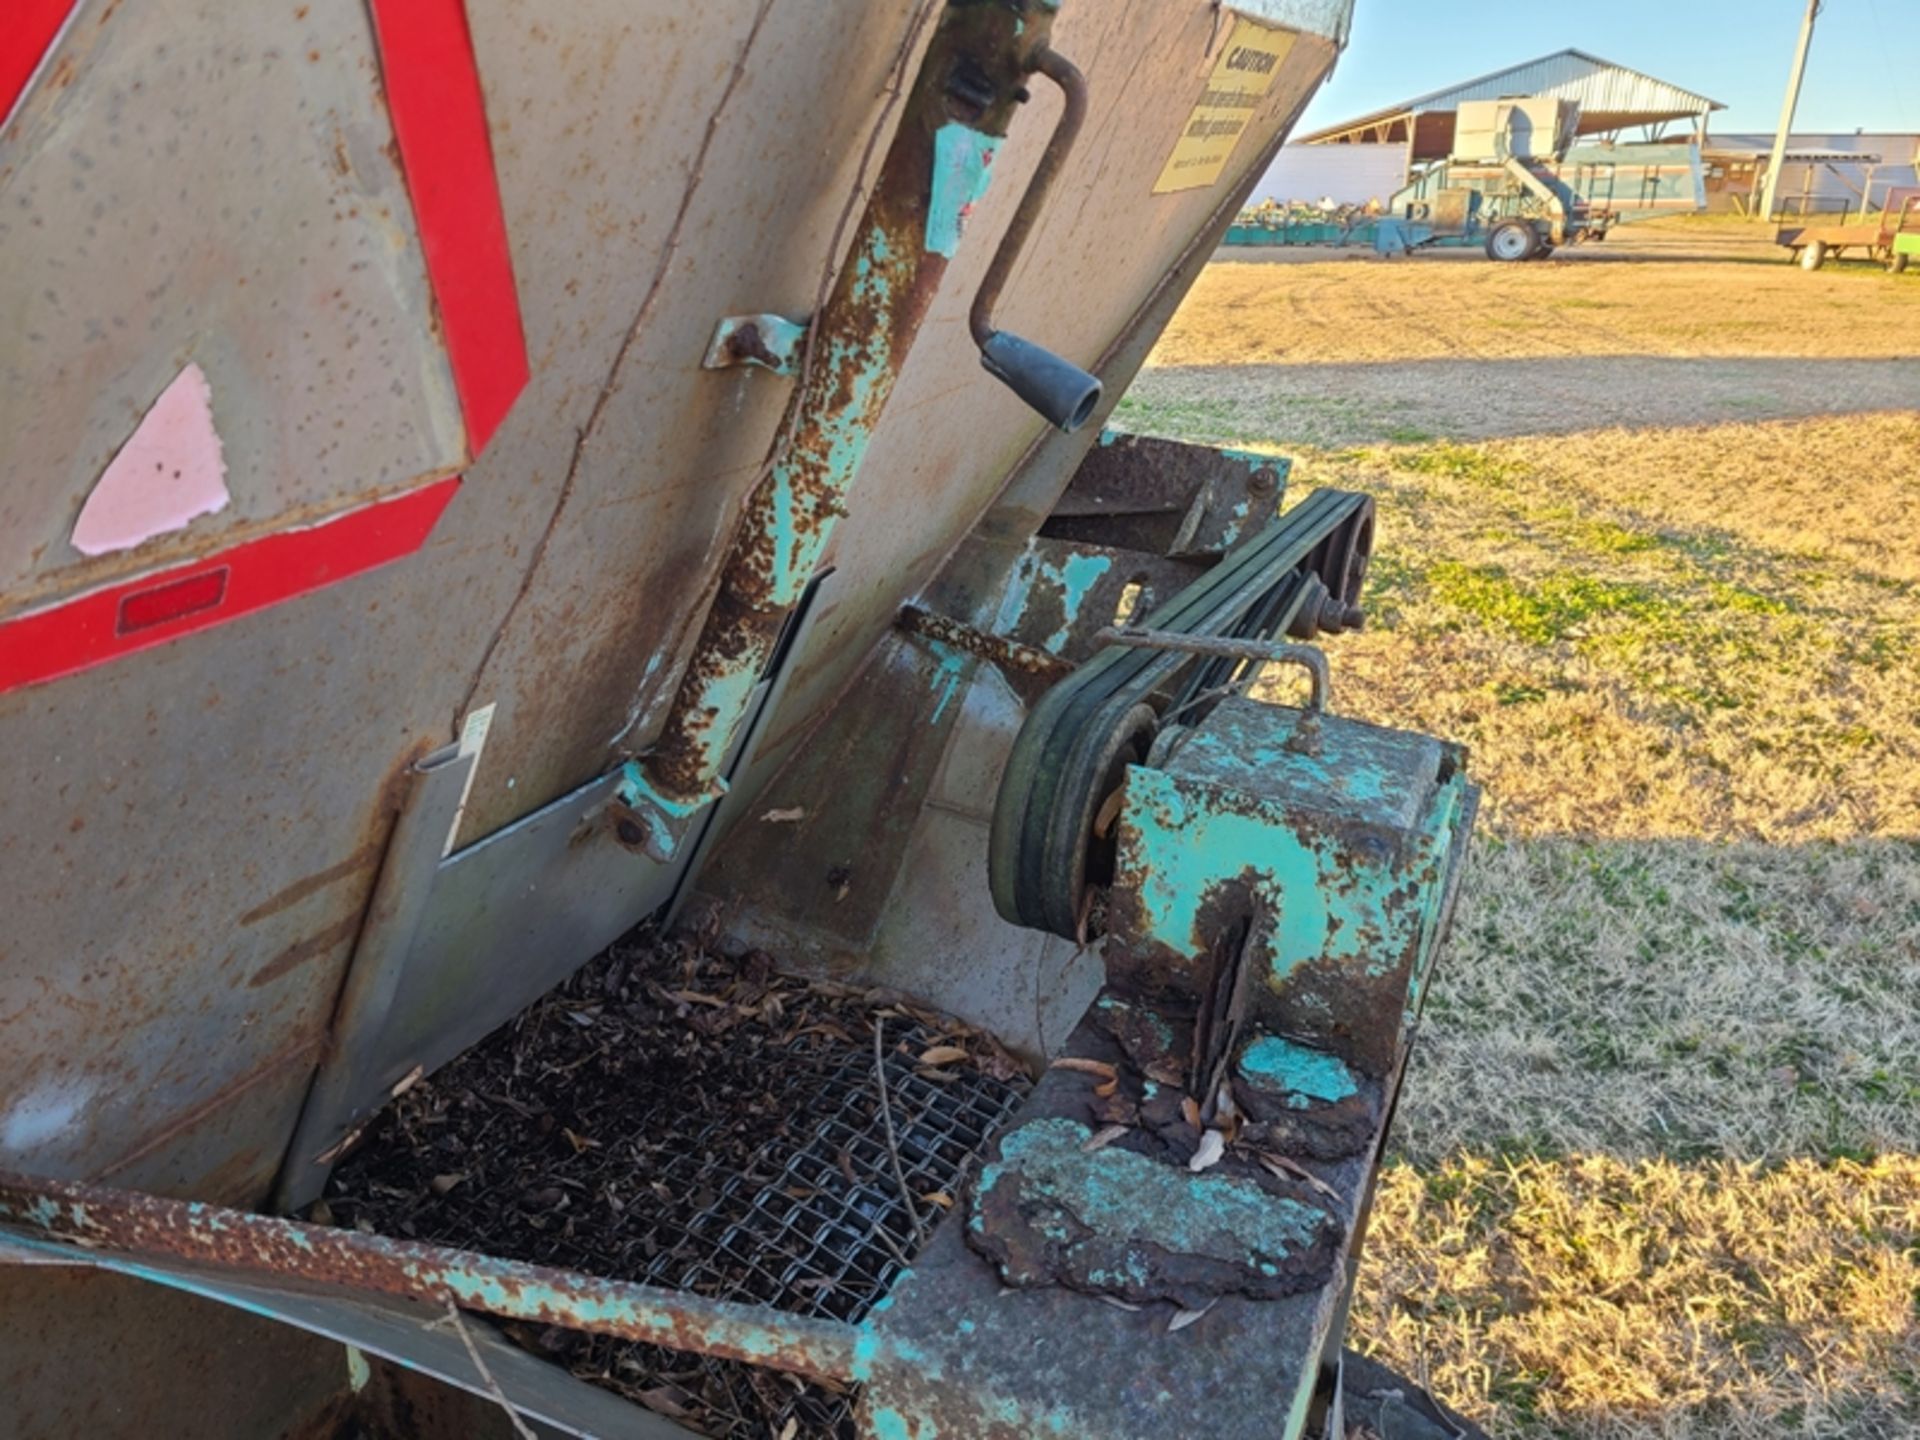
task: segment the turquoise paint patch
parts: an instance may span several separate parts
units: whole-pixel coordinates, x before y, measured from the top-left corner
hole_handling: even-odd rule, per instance
[[[1063,648],[1092,588],[1109,572],[1113,563],[1111,557],[1095,555],[1071,555],[1066,558],[1058,568],[1049,572],[1059,586],[1063,620],[1061,625],[1044,643],[1044,648],[1057,655]]]
[[[1216,1175],[1198,1175],[1112,1145],[1088,1154],[1082,1147],[1092,1134],[1087,1126],[1062,1118],[1048,1118],[1021,1125],[1001,1140],[1001,1159],[984,1168],[976,1192],[976,1220],[980,1199],[1017,1170],[1032,1223],[1043,1232],[1057,1231],[1061,1246],[1077,1245],[1090,1230],[1095,1237],[1124,1242],[1137,1236],[1142,1248],[1127,1254],[1120,1273],[1143,1280],[1149,1263],[1148,1246],[1177,1253],[1218,1255],[1245,1264],[1284,1260],[1312,1244],[1328,1217],[1322,1209],[1268,1193],[1252,1182]],[[1040,1213],[1049,1198],[1057,1203],[1060,1213],[1048,1219]]]
[[[933,684],[938,693],[938,699],[930,723],[939,723],[966,675],[970,658],[946,643],[927,637],[925,642],[939,660],[933,679]]]
[[[1238,1063],[1241,1076],[1257,1089],[1285,1095],[1290,1108],[1307,1108],[1311,1102],[1334,1103],[1358,1093],[1358,1085],[1350,1069],[1336,1056],[1275,1036],[1258,1036],[1243,1049]]]
[[[726,793],[726,781],[715,775],[710,793],[692,800],[682,800],[659,790],[651,783],[639,761],[629,760],[623,766],[614,793],[616,799],[635,813],[648,827],[650,841],[661,854],[671,856],[677,847],[675,822],[689,818]],[[721,676],[706,692],[710,698],[717,689],[724,698],[728,676]],[[750,673],[747,677],[749,690],[753,678]]]
[[[371,1368],[363,1352],[357,1347],[349,1344],[345,1346],[348,1375],[350,1388],[353,1393],[358,1394],[364,1390],[372,1378]]]
[[[990,169],[999,141],[960,122],[948,122],[935,133],[932,181],[925,235],[925,249],[950,259],[956,254],[965,224],[977,202],[985,195],[991,176]]]

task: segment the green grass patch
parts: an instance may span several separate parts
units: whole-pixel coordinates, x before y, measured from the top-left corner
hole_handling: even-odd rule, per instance
[[[1418,449],[1394,453],[1391,457],[1392,465],[1401,470],[1496,489],[1507,489],[1528,473],[1525,466],[1511,459],[1497,455],[1486,446],[1443,443]]]
[[[1548,645],[1568,638],[1603,620],[1622,618],[1644,621],[1664,617],[1676,607],[1649,586],[1605,580],[1577,573],[1553,574],[1531,583],[1516,580],[1498,565],[1471,566],[1444,560],[1428,569],[1428,584],[1435,598],[1448,607],[1535,644]]]

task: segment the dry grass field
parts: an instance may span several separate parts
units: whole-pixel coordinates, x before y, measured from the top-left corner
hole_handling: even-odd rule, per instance
[[[1382,506],[1366,633],[1332,642],[1336,705],[1346,712],[1465,740],[1487,794],[1467,888],[1403,1101],[1354,1316],[1356,1338],[1504,1437],[1920,1436],[1920,278],[1843,265],[1804,275],[1743,227],[1692,222],[1623,233],[1597,253],[1508,268],[1457,257],[1215,263],[1119,413],[1130,428],[1294,454],[1296,495],[1323,484],[1370,490]]]

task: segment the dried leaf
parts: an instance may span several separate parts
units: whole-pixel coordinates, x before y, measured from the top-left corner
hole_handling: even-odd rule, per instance
[[[1094,1094],[1101,1099],[1111,1098],[1117,1093],[1119,1086],[1119,1081],[1117,1076],[1096,1086]]]
[[[562,1127],[563,1136],[569,1143],[577,1154],[585,1154],[588,1150],[599,1148],[599,1142],[584,1137],[576,1133],[569,1128]]]
[[[915,1070],[915,1077],[941,1084],[948,1084],[957,1081],[960,1077],[956,1071],[922,1067]]]
[[[1197,1310],[1181,1309],[1170,1319],[1165,1332],[1169,1334],[1175,1333],[1195,1323],[1207,1314],[1216,1302],[1211,1300],[1207,1305]]]
[[[965,1061],[970,1058],[968,1053],[964,1048],[951,1045],[934,1045],[922,1052],[919,1057],[919,1062],[924,1065],[941,1066]]]
[[[717,1008],[726,1008],[727,1002],[717,997],[699,992],[688,990],[662,990],[663,994],[677,1003],[690,1005],[695,1004]]]
[[[688,1418],[693,1414],[685,1403],[693,1398],[677,1386],[663,1385],[635,1392],[634,1397],[648,1409],[672,1418]]]
[[[1162,1085],[1178,1085],[1184,1083],[1185,1076],[1183,1067],[1178,1061],[1169,1057],[1163,1057],[1144,1065],[1144,1073],[1146,1077]]]
[[[797,1418],[790,1417],[780,1431],[778,1440],[793,1440],[797,1433],[798,1427]]]
[[[954,1198],[945,1191],[934,1191],[921,1196],[922,1201],[937,1205],[943,1209],[952,1209],[955,1203]]]
[[[1209,1129],[1202,1134],[1198,1147],[1187,1165],[1190,1172],[1199,1173],[1218,1163],[1225,1153],[1225,1137],[1221,1132]]]
[[[466,1172],[457,1173],[446,1173],[435,1175],[429,1183],[432,1194],[443,1197],[468,1178]]]
[[[1092,1153],[1104,1148],[1127,1133],[1129,1126],[1114,1124],[1108,1125],[1097,1131],[1080,1146],[1083,1152]]]
[[[422,1079],[424,1075],[424,1068],[420,1065],[414,1065],[393,1087],[390,1093],[391,1098],[397,1099],[404,1094]]]
[[[1109,1063],[1081,1057],[1067,1056],[1056,1059],[1050,1063],[1049,1069],[1064,1069],[1094,1075],[1106,1080],[1117,1080],[1117,1074],[1114,1067]]]
[[[1258,1158],[1263,1167],[1278,1178],[1297,1180],[1305,1183],[1318,1192],[1337,1201],[1342,1199],[1338,1191],[1302,1166],[1286,1157],[1264,1152],[1259,1152]]]
[[[1191,1096],[1185,1096],[1182,1101],[1182,1116],[1190,1126],[1199,1130],[1204,1124],[1199,1105]]]
[[[1231,1092],[1231,1087],[1223,1081],[1216,1092],[1215,1103],[1216,1122],[1220,1118],[1236,1122],[1240,1116]]]
[[[779,824],[797,822],[805,818],[806,810],[802,807],[769,809],[759,817],[762,822]]]
[[[1094,1297],[1108,1306],[1130,1313],[1138,1313],[1142,1307],[1115,1297],[1102,1294]]]

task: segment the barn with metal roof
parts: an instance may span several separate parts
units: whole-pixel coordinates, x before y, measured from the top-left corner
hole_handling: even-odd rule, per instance
[[[1645,129],[1656,139],[1671,122],[1691,119],[1703,130],[1708,113],[1726,107],[1712,99],[1576,49],[1570,49],[1503,69],[1298,138],[1299,144],[1394,143],[1411,146],[1410,158],[1414,163],[1446,157],[1452,145],[1455,113],[1461,102],[1537,95],[1571,100],[1580,106],[1580,135],[1612,135],[1632,129]]]
[[[1726,107],[1713,99],[1577,49],[1567,49],[1417,97],[1358,118],[1301,135],[1285,147],[1255,192],[1258,198],[1313,200],[1323,197],[1347,204],[1385,199],[1403,186],[1412,170],[1448,155],[1453,144],[1456,113],[1461,102],[1534,95],[1573,100],[1580,108],[1579,135],[1659,140],[1675,122],[1689,122],[1689,132],[1705,133],[1708,114]],[[1349,147],[1330,155],[1316,147]]]

